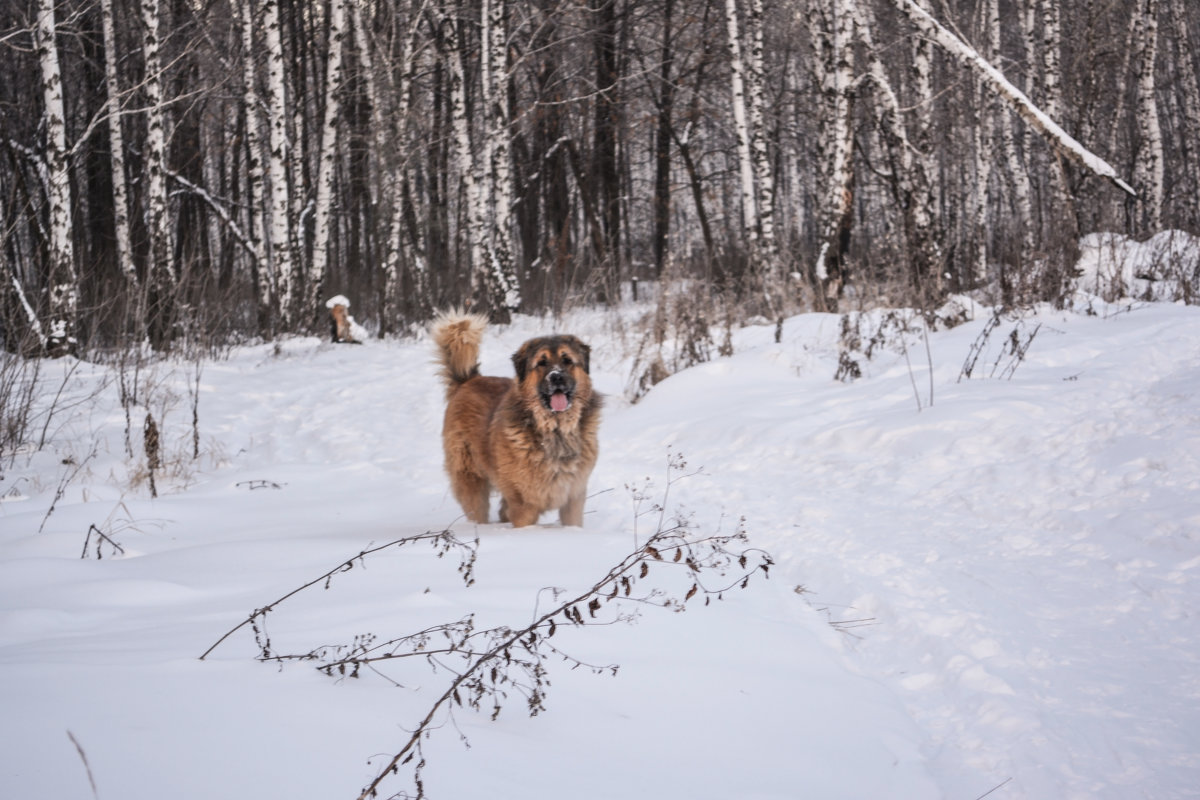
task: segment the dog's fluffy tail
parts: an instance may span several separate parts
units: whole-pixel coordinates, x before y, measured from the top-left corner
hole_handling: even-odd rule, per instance
[[[441,374],[449,394],[466,381],[479,374],[479,353],[481,340],[488,323],[486,317],[457,310],[449,310],[441,313],[434,320],[431,330],[441,368]]]

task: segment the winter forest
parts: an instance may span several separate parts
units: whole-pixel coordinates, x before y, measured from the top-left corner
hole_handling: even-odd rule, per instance
[[[1082,234],[1109,230],[1142,239],[1164,228],[1200,231],[1200,5],[1186,0],[648,0],[4,0],[0,24],[0,335],[8,352],[85,353],[145,341],[164,351],[183,341],[232,342],[326,328],[325,297],[346,294],[361,322],[380,336],[401,331],[448,304],[469,304],[498,320],[582,301],[611,305],[639,281],[688,280],[713,302],[690,309],[711,318],[836,309],[875,300],[927,309],[951,291],[986,290],[989,301],[1005,304],[1059,300]]]

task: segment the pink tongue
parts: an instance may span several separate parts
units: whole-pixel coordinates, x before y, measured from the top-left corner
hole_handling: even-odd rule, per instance
[[[569,401],[565,393],[560,393],[551,394],[550,401],[550,406],[553,411],[558,412],[565,411],[569,405]]]

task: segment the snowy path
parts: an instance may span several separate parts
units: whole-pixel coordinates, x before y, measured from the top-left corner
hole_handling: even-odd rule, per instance
[[[630,326],[596,312],[574,315],[569,326],[592,342],[595,380],[611,396],[584,529],[482,527],[476,586],[465,589],[450,565],[415,550],[380,556],[323,591],[291,600],[271,622],[278,647],[311,647],[370,632],[393,635],[477,610],[489,624],[527,620],[543,586],[586,586],[632,547],[632,501],[625,487],[649,477],[662,490],[669,450],[704,471],[671,487],[671,500],[707,531],[744,516],[753,543],[776,556],[772,579],[686,615],[644,610],[637,624],[564,631],[557,640],[576,657],[622,665],[616,678],[560,669],[544,713],[530,720],[516,707],[496,721],[461,712],[431,739],[426,789],[435,797],[714,798],[867,798],[1012,800],[1200,797],[1200,311],[1156,304],[1105,319],[1045,311],[1021,330],[1043,326],[1012,379],[955,380],[984,320],[932,335],[933,406],[923,344],[911,340],[912,371],[898,352],[879,352],[854,384],[835,383],[839,318],[812,314],[790,320],[778,345],[770,327],[737,331],[735,355],[670,377],[634,407],[623,402]],[[205,458],[162,480],[163,498],[152,502],[123,458],[122,415],[102,403],[65,425],[53,448],[23,459],[5,476],[0,514],[0,781],[6,796],[92,797],[70,730],[85,750],[101,798],[352,797],[373,772],[365,760],[387,751],[442,684],[438,675],[407,673],[403,691],[378,678],[333,683],[302,664],[280,670],[254,662],[252,639],[235,636],[204,663],[195,656],[246,614],[369,545],[443,526],[458,517],[440,468],[441,397],[425,342],[375,342],[352,348],[294,339],[279,349],[248,348],[205,368],[200,412]],[[119,531],[126,557],[79,560],[84,531],[113,512],[134,522]],[[524,318],[485,342],[485,372],[507,373],[509,352],[545,324]],[[96,446],[96,455],[37,534],[65,465]],[[170,453],[184,452],[190,431],[179,400],[163,425]],[[996,358],[1001,327],[983,361]]]

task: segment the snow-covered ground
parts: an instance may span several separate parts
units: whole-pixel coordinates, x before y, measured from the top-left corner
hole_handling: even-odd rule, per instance
[[[698,534],[732,530],[742,516],[752,545],[773,554],[771,576],[680,614],[638,603],[636,622],[559,629],[554,645],[593,666],[621,665],[615,676],[551,661],[545,712],[530,718],[517,692],[496,721],[463,708],[441,718],[425,745],[424,789],[433,798],[857,799],[1200,798],[1200,308],[1164,303],[1093,301],[1085,312],[1042,310],[989,323],[990,312],[929,336],[895,333],[867,359],[862,351],[887,314],[863,316],[855,382],[834,381],[843,344],[841,318],[817,313],[788,319],[777,344],[773,325],[734,331],[734,354],[675,374],[633,405],[624,399],[637,342],[636,310],[575,312],[560,320],[520,319],[485,339],[484,372],[510,374],[509,356],[528,335],[570,329],[593,344],[593,379],[609,397],[584,528],[563,530],[551,516],[532,530],[464,524],[442,476],[439,434],[443,400],[426,339],[335,346],[312,338],[235,350],[227,360],[203,363],[198,404],[201,458],[191,459],[191,364],[155,366],[145,397],[160,426],[165,461],[150,499],[142,451],[143,408],[135,414],[130,460],[112,369],[59,361],[42,365],[43,408],[63,389],[42,450],[20,452],[0,483],[0,795],[6,798],[356,798],[453,677],[419,662],[337,681],[304,663],[263,664],[248,626],[201,659],[200,654],[250,614],[374,545],[449,526],[464,540],[479,539],[474,586],[425,544],[389,549],[278,605],[266,620],[274,652],[298,653],[372,634],[387,640],[475,612],[481,626],[525,626],[550,600],[543,587],[588,588],[652,531],[655,515],[637,516],[631,489],[662,499],[671,457],[687,459],[665,499],[670,514],[690,514]],[[681,593],[678,573],[655,567],[641,585]],[[122,555],[93,535],[81,559],[91,524],[124,547]],[[381,785],[385,793],[412,789],[404,772]]]

